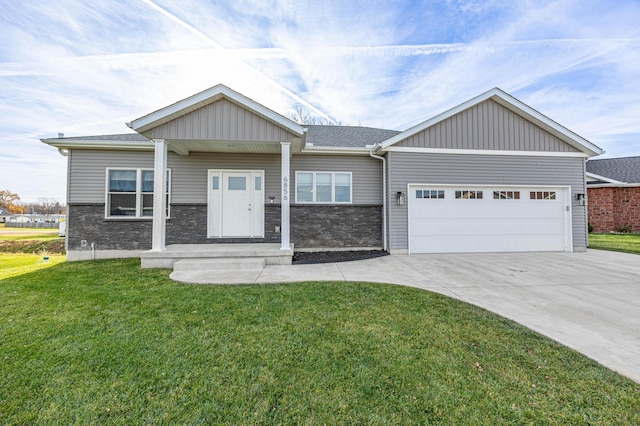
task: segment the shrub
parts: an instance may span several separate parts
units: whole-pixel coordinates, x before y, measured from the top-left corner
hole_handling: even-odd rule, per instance
[[[620,233],[631,233],[633,230],[632,226],[628,224],[624,224],[626,225],[620,225],[615,227],[615,232]]]

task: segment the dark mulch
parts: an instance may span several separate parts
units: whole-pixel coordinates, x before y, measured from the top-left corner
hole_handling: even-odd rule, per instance
[[[325,263],[342,262],[360,260],[374,258],[388,255],[388,253],[382,250],[361,250],[357,251],[333,251],[311,252],[295,252],[293,258],[293,264],[304,264]]]

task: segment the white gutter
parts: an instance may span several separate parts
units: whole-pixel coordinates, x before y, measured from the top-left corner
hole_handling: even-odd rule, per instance
[[[386,186],[386,158],[373,154],[373,150],[380,146],[379,144],[375,144],[369,152],[369,154],[371,157],[382,161],[382,179],[383,185],[382,185],[383,215],[383,248],[386,252],[388,248],[387,241],[387,199],[386,194],[387,190]]]
[[[69,156],[68,155],[68,150],[66,150],[62,148],[58,148],[58,150],[59,154],[65,157]]]

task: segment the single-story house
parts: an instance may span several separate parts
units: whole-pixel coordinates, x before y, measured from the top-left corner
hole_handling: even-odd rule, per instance
[[[70,260],[106,257],[141,256],[166,250],[167,246],[258,243],[277,243],[282,250],[298,250],[385,249],[391,254],[468,252],[585,251],[587,242],[585,159],[603,153],[600,148],[499,89],[495,88],[404,131],[351,126],[300,125],[221,84],[127,123],[135,133],[101,136],[49,138],[41,140],[68,156],[67,255]]]
[[[586,164],[587,177],[588,209],[589,222],[595,232],[629,231],[640,232],[640,156],[589,160]]]

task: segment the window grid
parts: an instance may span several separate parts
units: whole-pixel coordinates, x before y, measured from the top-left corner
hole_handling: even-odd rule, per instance
[[[483,197],[483,191],[479,190],[456,190],[455,193],[455,198],[458,199],[482,199]]]
[[[444,199],[445,197],[445,191],[443,190],[416,190],[416,198],[423,199]]]
[[[341,204],[348,204],[352,202],[352,172],[338,172],[316,171],[312,172],[306,171],[297,171],[296,176],[295,188],[296,194],[296,203],[330,204],[334,203]]]
[[[494,191],[493,194],[493,198],[496,199],[513,199],[517,200],[520,199],[520,191]]]
[[[154,169],[108,169],[106,171],[106,191],[105,216],[108,218],[141,218],[153,216],[153,191],[154,181],[153,177]],[[167,217],[169,217],[170,207],[170,180],[171,176],[169,168],[167,171],[167,184],[166,189]]]
[[[555,200],[556,198],[556,192],[554,191],[531,191],[530,194],[530,199],[535,200]]]

